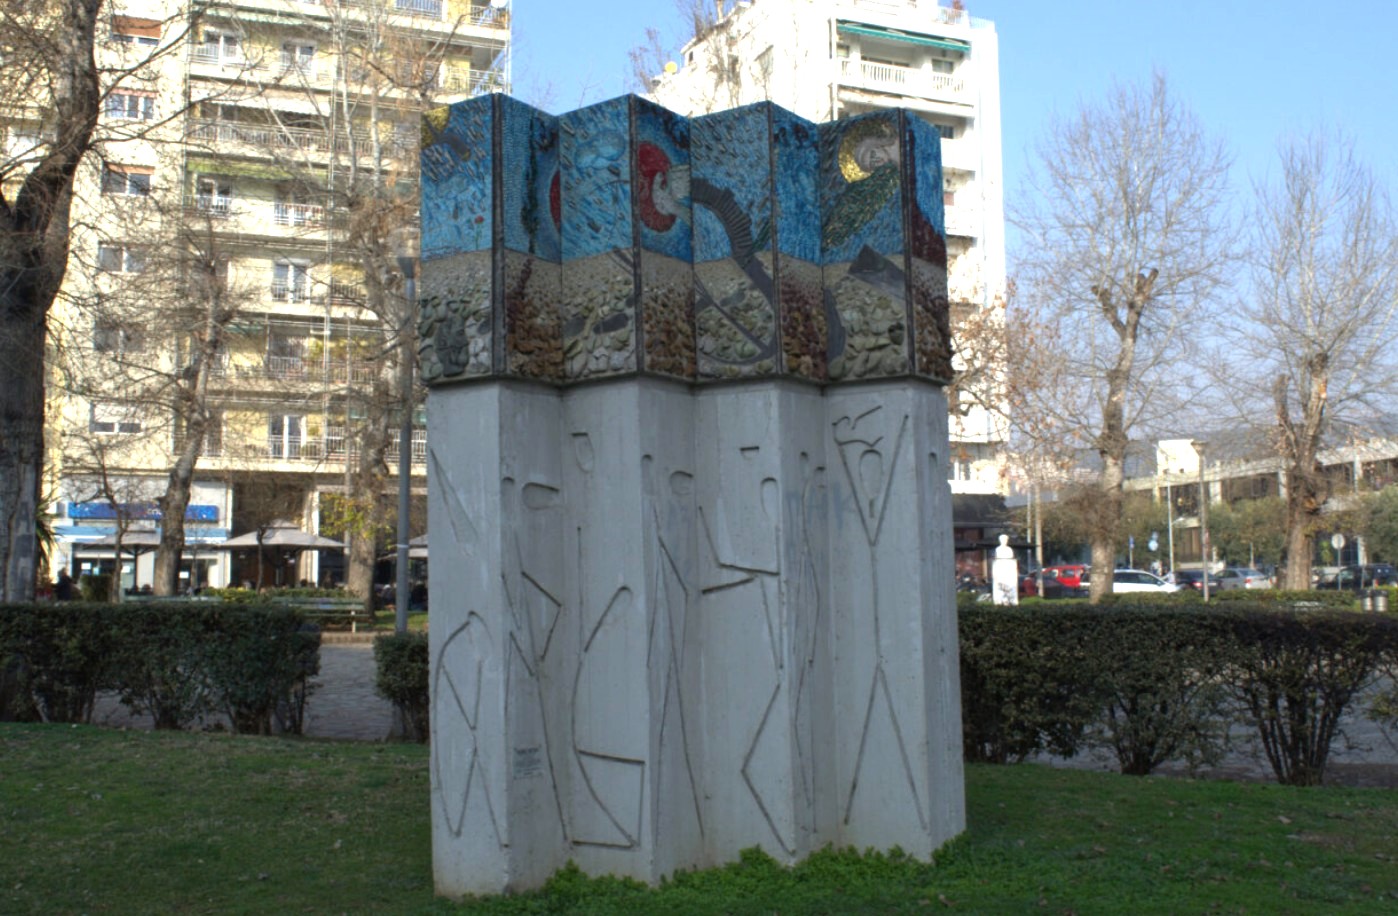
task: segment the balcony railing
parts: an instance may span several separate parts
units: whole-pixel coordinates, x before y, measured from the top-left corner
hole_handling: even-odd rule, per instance
[[[421,16],[438,19],[442,18],[443,4],[442,0],[393,0],[396,10],[417,16]]]
[[[322,436],[268,435],[263,440],[245,443],[238,450],[244,457],[296,462],[317,463],[331,461],[357,460],[360,449],[358,439],[348,436],[344,427],[327,427]],[[414,429],[410,445],[410,464],[425,464],[427,449],[426,429]],[[398,442],[395,434],[386,444],[385,459],[391,469],[396,468],[398,456]]]
[[[441,80],[441,87],[449,93],[475,96],[504,88],[503,75],[497,70],[477,70],[455,67],[446,67]]]
[[[355,131],[349,138],[337,133],[333,138],[328,131],[318,129],[288,127],[217,120],[193,120],[186,134],[190,139],[199,141],[242,144],[275,154],[280,150],[299,150],[305,152],[322,152],[351,153],[356,156],[364,156],[372,151],[372,144],[366,132]]]
[[[195,199],[195,209],[199,214],[221,219],[229,218],[232,210],[232,199],[228,197],[207,195],[197,195]]]
[[[870,62],[872,61],[841,59],[841,78],[843,82],[867,88],[910,96],[930,98],[945,98],[959,101],[965,94],[965,80],[950,74],[938,73],[907,66]]]
[[[351,384],[360,385],[372,383],[384,369],[383,365],[356,360],[348,363],[343,360],[332,360],[328,365],[317,358],[264,355],[259,362],[236,364],[217,373],[217,377],[225,377],[234,373],[239,380],[267,380],[275,382],[291,382],[318,385],[322,384],[341,385]]]
[[[285,280],[273,280],[270,289],[273,300],[289,302],[310,302],[312,298],[308,284],[300,284]]]
[[[274,221],[277,225],[288,226],[317,226],[324,223],[324,208],[320,206],[300,203],[276,202],[273,209]]]

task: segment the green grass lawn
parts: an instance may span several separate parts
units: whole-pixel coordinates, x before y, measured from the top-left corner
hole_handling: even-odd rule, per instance
[[[1006,913],[1398,913],[1398,790],[1310,789],[1077,772],[1037,766],[968,769],[969,830],[942,852],[936,868],[896,857],[824,853],[789,871],[754,853],[726,869],[680,875],[659,891],[565,872],[540,894],[479,901],[459,907],[434,899],[431,889],[427,750],[422,747],[0,724],[0,913],[583,913],[804,914],[963,912]]]

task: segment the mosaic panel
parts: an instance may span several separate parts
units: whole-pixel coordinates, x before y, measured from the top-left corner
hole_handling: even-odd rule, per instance
[[[905,117],[904,161],[907,165],[905,181],[911,201],[909,259],[911,278],[909,289],[912,322],[915,373],[946,383],[952,379],[952,354],[947,287],[947,258],[942,181],[940,138],[932,126],[919,117]]]
[[[695,374],[692,244],[690,121],[643,99],[633,98],[631,120],[634,149],[631,166],[635,221],[638,243],[641,336],[643,344],[643,371],[689,379]]]
[[[617,99],[555,117],[502,96],[490,96],[431,112],[424,120],[422,365],[425,379],[435,382],[504,374],[561,384],[637,372],[706,380],[782,375],[819,382],[916,374],[943,382],[950,377],[945,241],[938,138],[930,126],[908,112],[881,112],[817,127],[767,102],[691,121],[635,97]]]
[[[830,380],[851,380],[903,374],[910,371],[904,220],[902,216],[902,149],[899,112],[880,112],[820,126],[822,237],[825,294],[833,300],[833,310],[826,310],[829,327],[828,372]]]
[[[421,145],[421,259],[427,261],[460,253],[490,249],[493,242],[491,216],[493,177],[491,136],[494,115],[489,96],[447,107],[431,110],[423,115]]]
[[[562,325],[565,380],[574,381],[639,371],[636,313],[637,289],[630,163],[630,97],[623,97],[565,114],[559,118],[562,215]]]
[[[694,203],[695,313],[699,375],[704,378],[738,378],[779,372],[778,323],[772,252],[772,190],[770,105],[760,104],[705,116],[694,121],[694,175],[691,189]]]
[[[818,184],[819,164],[818,130],[816,125],[775,106],[771,108],[776,211],[781,215],[774,234],[784,369],[787,374],[814,381],[826,381],[829,338],[821,259],[821,225]]]

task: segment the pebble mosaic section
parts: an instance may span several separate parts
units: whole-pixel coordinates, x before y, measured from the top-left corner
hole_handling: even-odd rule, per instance
[[[939,141],[933,129],[910,111],[886,111],[817,126],[767,102],[689,120],[630,95],[554,117],[499,94],[428,112],[423,127],[423,258],[419,330],[422,377],[430,384],[503,376],[559,385],[638,373],[698,381],[785,376],[818,383],[910,376],[945,382],[952,376]]]

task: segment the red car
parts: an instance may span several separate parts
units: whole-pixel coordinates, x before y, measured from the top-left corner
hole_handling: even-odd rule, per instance
[[[1051,576],[1060,580],[1067,587],[1076,589],[1082,587],[1082,575],[1091,568],[1085,564],[1067,564],[1054,566],[1044,567],[1044,576]]]

